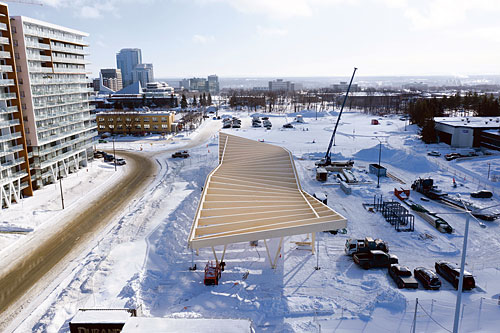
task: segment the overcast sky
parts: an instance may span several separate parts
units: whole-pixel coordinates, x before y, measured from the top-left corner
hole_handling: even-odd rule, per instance
[[[115,54],[122,48],[142,48],[143,62],[153,62],[155,77],[180,77],[203,76],[216,73],[220,76],[349,76],[354,66],[359,67],[358,75],[442,75],[500,74],[500,1],[491,0],[244,0],[38,0],[43,6],[9,3],[10,15],[23,15],[69,27],[89,33],[91,70],[95,76],[101,67],[116,67]]]

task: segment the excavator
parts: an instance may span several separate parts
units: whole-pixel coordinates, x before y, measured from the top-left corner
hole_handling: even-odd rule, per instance
[[[334,140],[337,128],[339,124],[344,107],[346,103],[351,86],[356,72],[357,68],[355,67],[345,96],[338,116],[329,145],[324,158],[316,162],[316,166],[321,167],[326,167],[327,169],[332,166],[335,167],[341,167],[343,166],[338,164],[345,164],[344,167],[351,168],[354,163],[352,160],[345,162],[334,162],[332,163],[330,154],[331,150]]]

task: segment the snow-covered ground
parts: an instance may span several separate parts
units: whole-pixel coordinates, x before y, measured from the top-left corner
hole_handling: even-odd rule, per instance
[[[444,145],[425,145],[419,141],[414,126],[408,126],[396,117],[380,118],[357,113],[345,113],[338,129],[333,154],[337,159],[355,159],[354,175],[363,182],[354,186],[352,195],[344,195],[331,174],[326,184],[315,181],[314,161],[325,153],[336,119],[336,113],[318,113],[304,111],[305,124],[294,123],[295,129],[284,129],[281,125],[294,121],[294,115],[269,115],[273,129],[251,128],[251,119],[247,113],[230,114],[242,117],[242,128],[223,130],[233,134],[286,147],[294,154],[303,189],[311,193],[320,191],[327,193],[329,206],[348,218],[348,230],[346,235],[319,234],[319,270],[315,270],[317,257],[293,244],[307,236],[287,237],[276,270],[270,268],[262,241],[255,249],[246,244],[231,245],[226,252],[226,266],[220,286],[207,287],[202,284],[204,263],[214,258],[210,249],[204,249],[193,259],[199,268],[196,272],[189,271],[193,254],[186,248],[187,238],[206,176],[217,163],[217,138],[214,134],[220,127],[220,121],[208,120],[186,140],[176,138],[173,143],[160,138],[150,138],[137,142],[119,140],[115,142],[116,148],[148,151],[155,154],[162,168],[157,179],[116,221],[54,284],[43,298],[32,302],[10,328],[17,331],[59,332],[67,331],[69,322],[79,307],[113,308],[122,307],[140,308],[146,316],[182,318],[250,318],[258,331],[374,331],[410,331],[417,297],[417,332],[447,331],[452,329],[456,292],[446,280],[440,291],[399,290],[384,269],[361,270],[342,252],[346,238],[374,237],[389,241],[391,252],[398,256],[401,263],[413,269],[418,266],[433,268],[435,261],[443,259],[459,263],[466,217],[452,209],[433,202],[422,202],[430,210],[440,213],[455,230],[452,235],[442,234],[417,216],[414,232],[398,232],[378,214],[368,212],[361,204],[373,202],[374,195],[382,195],[386,199],[394,199],[393,188],[408,188],[417,177],[432,176],[443,191],[471,199],[468,192],[485,187],[494,191],[494,199],[476,199],[474,204],[483,207],[499,204],[500,183],[489,182],[484,172],[488,167],[498,171],[500,156],[491,156],[448,162],[442,157],[426,156],[427,151],[440,150],[443,154],[453,150]],[[497,255],[500,248],[499,222],[486,222],[486,229],[471,219],[466,269],[475,275],[477,288],[464,294],[461,331],[497,331],[500,288],[500,261]],[[381,142],[381,165],[406,184],[385,177],[380,179],[380,188],[376,189],[377,177],[367,173],[369,163],[377,162]],[[162,150],[194,145],[189,159],[175,160]],[[420,202],[421,195],[411,192],[412,200]],[[377,118],[381,125],[369,125],[372,118]],[[459,186],[453,188],[453,177]],[[110,148],[110,142],[102,147]]]

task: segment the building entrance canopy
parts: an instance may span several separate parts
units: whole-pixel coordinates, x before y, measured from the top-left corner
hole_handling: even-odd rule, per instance
[[[219,136],[219,164],[207,177],[189,237],[188,244],[193,249],[242,242],[266,239],[345,228],[347,222],[345,218],[302,190],[291,153],[284,148],[231,135],[221,132]]]

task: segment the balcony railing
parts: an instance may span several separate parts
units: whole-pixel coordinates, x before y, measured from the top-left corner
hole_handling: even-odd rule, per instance
[[[7,25],[3,23],[0,23],[0,30],[5,31],[7,31]]]
[[[0,142],[4,142],[17,139],[22,137],[22,135],[21,134],[16,132],[16,133],[4,135],[0,136]]]
[[[15,99],[16,97],[16,93],[0,93],[0,100],[2,100]]]
[[[88,93],[94,90],[91,88],[82,88],[80,89],[75,89],[71,90],[65,89],[56,90],[44,91],[32,91],[33,95],[38,97],[43,96],[58,95],[66,95],[71,94]]]
[[[33,151],[33,155],[36,156],[42,156],[53,152],[59,150],[76,143],[95,137],[95,135],[91,133],[92,134],[83,135],[79,137],[72,140],[66,141],[56,145],[43,149],[34,149]]]
[[[0,121],[0,128],[4,128],[8,127],[15,126],[19,125],[19,120],[17,119],[12,119],[14,120],[10,120]]]
[[[57,73],[77,73],[86,74],[87,72],[85,68],[54,68],[54,72]]]
[[[54,62],[62,63],[81,64],[85,64],[88,62],[84,59],[70,58],[64,57],[60,57],[54,56],[53,59]]]
[[[14,80],[12,79],[0,79],[0,86],[13,86],[14,84]]]
[[[5,45],[10,45],[10,42],[8,37],[0,37],[0,44]]]
[[[44,37],[56,40],[62,41],[66,41],[72,43],[83,45],[88,45],[88,43],[82,38],[73,37],[70,35],[59,33],[45,31],[29,28],[25,26],[23,30],[25,35],[30,35],[40,37]]]
[[[86,127],[82,127],[75,129],[71,131],[64,132],[57,135],[53,135],[48,137],[43,138],[39,138],[38,142],[40,146],[54,141],[63,139],[63,138],[81,133],[85,132],[94,133],[96,134],[92,136],[97,136],[97,130],[96,132],[97,126],[93,124],[91,125]]]
[[[51,56],[39,55],[33,54],[29,54],[27,58],[32,61],[41,61],[50,62],[52,61],[52,57]]]
[[[0,166],[0,170],[3,170],[8,169],[21,164],[25,162],[24,156],[20,158],[16,159],[13,159],[1,164]]]
[[[10,59],[11,57],[11,53],[6,51],[0,51],[0,58],[6,59]]]
[[[6,65],[0,65],[0,72],[9,72],[9,73],[13,71],[12,66]]]
[[[25,44],[27,48],[33,48],[46,50],[50,50],[50,46],[49,44],[33,42],[26,41]]]
[[[54,51],[58,51],[67,53],[71,53],[75,54],[84,55],[89,54],[87,50],[70,47],[61,46],[51,45],[51,49]]]
[[[5,146],[5,143],[4,146],[4,150],[0,150],[0,157],[1,157],[9,155],[22,151],[24,148],[22,144],[21,145],[9,146]]]

